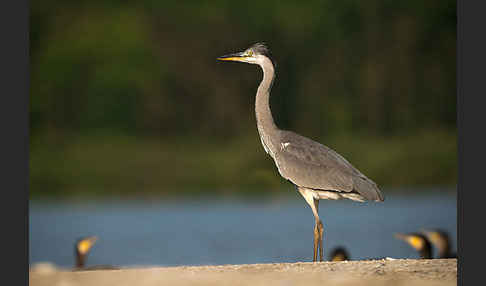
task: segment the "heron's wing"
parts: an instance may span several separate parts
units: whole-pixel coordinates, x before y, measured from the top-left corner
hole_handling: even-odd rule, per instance
[[[289,131],[286,131],[281,138],[281,145],[274,158],[279,171],[282,176],[298,186],[314,189],[327,190],[332,190],[340,192],[349,192],[356,191],[368,200],[384,200],[375,183],[350,164],[346,159],[330,148],[312,140]]]
[[[311,144],[302,140],[295,140],[295,138],[288,138],[281,143],[280,150],[275,155],[275,161],[281,175],[298,186],[310,188],[314,189],[331,190],[346,192],[351,192],[353,188],[352,172],[348,166],[331,152],[330,149],[323,145]]]

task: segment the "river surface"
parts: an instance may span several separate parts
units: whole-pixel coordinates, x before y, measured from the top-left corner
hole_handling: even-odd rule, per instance
[[[270,263],[312,261],[314,220],[311,210],[297,191],[294,196],[259,201],[238,199],[190,200],[110,200],[80,203],[31,201],[29,209],[29,263],[49,262],[62,267],[72,267],[74,263],[74,242],[79,237],[93,235],[99,236],[87,258],[86,265],[109,264],[125,267],[136,266],[216,265],[227,264]],[[413,232],[425,228],[440,228],[450,233],[454,251],[457,243],[456,192],[439,191],[417,195],[394,194],[386,195],[384,203],[369,202],[361,203],[348,200],[336,201],[320,200],[320,215],[324,225],[324,255],[327,260],[331,249],[337,246],[345,246],[352,259],[387,258],[419,258],[418,254],[407,244],[393,237],[394,232]]]

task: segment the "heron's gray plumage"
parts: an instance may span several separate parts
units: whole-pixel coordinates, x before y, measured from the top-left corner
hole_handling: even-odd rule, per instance
[[[274,159],[281,175],[293,183],[298,186],[316,190],[343,192],[353,192],[358,194],[367,200],[372,200],[379,201],[383,200],[382,196],[375,183],[364,175],[339,154],[330,148],[319,143],[290,131],[281,131],[281,136],[282,146],[274,155]],[[356,198],[361,201],[363,199],[358,196],[351,196],[350,199]],[[347,198],[346,194],[342,198]]]

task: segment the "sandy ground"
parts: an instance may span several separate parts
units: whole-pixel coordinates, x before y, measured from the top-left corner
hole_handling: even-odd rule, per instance
[[[457,259],[384,259],[383,260],[361,261],[329,262],[314,263],[308,262],[240,265],[204,266],[162,267],[146,268],[125,268],[117,270],[70,271],[57,269],[49,265],[36,265],[29,272],[30,285],[37,286],[119,285],[138,285],[142,286],[157,285],[229,285],[233,286],[244,285],[366,285],[456,285],[457,275]]]

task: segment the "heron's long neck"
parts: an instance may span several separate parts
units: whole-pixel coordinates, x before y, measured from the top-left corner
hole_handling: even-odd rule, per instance
[[[276,126],[271,112],[269,103],[270,91],[274,78],[275,74],[273,65],[271,61],[266,57],[263,62],[260,66],[263,71],[263,78],[258,88],[256,96],[255,105],[256,118],[257,122],[257,127],[261,138],[264,144],[273,153],[274,148],[276,147],[270,138],[275,138],[275,134],[278,130],[277,126]]]

